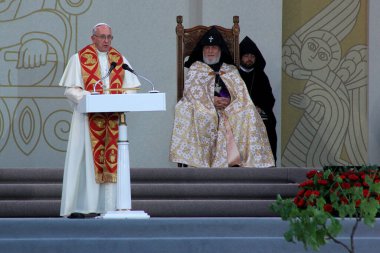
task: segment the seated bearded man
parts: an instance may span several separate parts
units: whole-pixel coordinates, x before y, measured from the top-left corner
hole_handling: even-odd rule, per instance
[[[186,77],[183,97],[177,104],[175,108],[175,117],[170,150],[170,161],[180,163],[195,167],[274,167],[274,160],[269,143],[264,124],[249,96],[246,86],[233,62],[223,37],[213,26],[200,40],[184,66],[190,67]]]

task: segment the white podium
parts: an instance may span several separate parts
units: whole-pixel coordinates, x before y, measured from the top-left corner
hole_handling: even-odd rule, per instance
[[[127,131],[127,126],[124,113],[134,111],[166,111],[166,102],[165,93],[136,93],[134,94],[117,94],[87,95],[82,99],[78,105],[78,110],[82,113],[115,112],[121,112],[119,123],[118,158],[117,183],[117,190],[116,211],[109,211],[101,216],[105,219],[138,219],[149,218],[150,216],[143,211],[138,211],[132,210],[131,197],[129,150],[129,145]]]

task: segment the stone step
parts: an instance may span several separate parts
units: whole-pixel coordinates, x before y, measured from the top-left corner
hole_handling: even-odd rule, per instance
[[[280,168],[275,168],[190,168],[131,168],[131,182],[178,182],[229,182],[274,183],[296,183],[304,180],[308,169],[302,168]],[[47,182],[51,182],[61,183],[63,176],[63,169],[45,168],[40,169],[30,168],[0,168],[0,183],[26,182],[30,183]]]
[[[184,200],[158,199],[148,200],[132,200],[132,210],[143,210],[152,217],[271,217],[276,215],[269,210],[269,206],[275,200],[247,200],[215,199],[203,200],[193,199]],[[0,217],[59,217],[60,204],[60,200],[27,200],[23,201],[15,200],[0,200]]]
[[[0,217],[59,217],[60,204],[60,200],[0,200]]]
[[[153,182],[152,183],[164,181],[165,182],[175,182],[179,183],[184,182],[233,182],[266,183],[298,183],[304,180],[305,176],[309,169],[301,168],[242,168],[236,167],[238,168],[158,168],[131,168],[131,181],[134,182]]]
[[[63,169],[58,169],[50,168],[48,169],[44,168],[40,169],[32,168],[0,168],[0,184],[5,183],[62,183],[63,175]]]
[[[62,183],[57,183],[53,184],[49,183],[41,184],[43,183],[27,184],[13,183],[15,184],[6,183],[8,184],[0,184],[0,199],[5,200],[38,200],[49,199],[56,200],[61,198],[62,188]]]
[[[144,210],[153,217],[251,217],[274,216],[269,207],[276,199],[277,193],[285,197],[291,197],[295,195],[298,189],[298,182],[304,180],[307,170],[303,168],[270,168],[266,169],[248,168],[230,168],[226,169],[216,168],[131,168],[132,206],[134,210]],[[63,173],[63,169],[0,169],[0,217],[58,217],[59,213]]]
[[[168,253],[192,253],[196,252],[209,253],[246,253],[250,252],[259,253],[266,253],[270,252],[283,253],[295,252],[300,253],[309,253],[314,251],[304,249],[302,242],[290,243],[285,240],[283,234],[289,229],[289,224],[278,218],[214,218],[171,218],[131,219],[124,220],[88,219],[67,219],[47,218],[31,219],[27,218],[17,219],[0,219],[0,246],[1,252],[12,253],[26,252],[31,253],[49,252],[62,253],[72,252],[89,253],[102,253],[106,252],[121,253],[129,252],[140,253],[145,252]],[[380,242],[380,223],[378,219],[374,227],[370,227],[361,222],[357,228],[355,235],[355,252],[375,252]],[[343,219],[342,224],[342,232],[335,238],[348,245],[349,243],[351,231],[354,224],[354,219]],[[340,245],[331,242],[321,247],[320,252],[327,253],[348,252]]]
[[[274,199],[280,192],[283,197],[289,197],[293,196],[297,193],[298,187],[294,184],[251,184],[245,183],[241,184],[223,183],[214,183],[210,184],[202,183],[153,183],[149,184],[145,183],[132,183],[132,199],[190,199],[194,198],[201,199],[211,199],[215,198],[232,199]],[[31,200],[54,199],[58,200],[61,198],[62,184],[43,184],[39,183],[33,184],[8,184],[0,184],[0,199],[5,200]]]
[[[242,200],[220,199],[208,199],[169,200],[161,199],[159,200],[132,200],[132,210],[143,210],[148,213],[152,217],[269,217],[278,216],[269,209],[269,207],[275,200]]]
[[[288,197],[295,196],[298,190],[298,186],[295,184],[287,184],[283,183],[277,184],[271,184],[227,183],[215,183],[153,183],[149,184],[145,183],[132,183],[132,199],[162,199],[160,198],[168,199],[275,199],[280,192],[283,197]]]

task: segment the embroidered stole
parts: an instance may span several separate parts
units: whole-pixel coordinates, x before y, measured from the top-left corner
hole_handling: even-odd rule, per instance
[[[89,113],[89,125],[95,173],[95,179],[97,183],[115,183],[117,179],[117,157],[118,125],[119,113]],[[93,91],[94,85],[101,77],[100,65],[95,45],[92,44],[85,47],[78,52],[81,66],[81,71],[84,83],[85,90],[89,91]],[[123,57],[118,51],[113,48],[111,48],[108,53],[108,59],[109,63],[113,62],[117,63],[115,68],[110,75],[110,94],[120,94],[125,72],[123,68],[121,67],[123,63]],[[97,90],[100,94],[104,93],[103,87],[99,85]]]

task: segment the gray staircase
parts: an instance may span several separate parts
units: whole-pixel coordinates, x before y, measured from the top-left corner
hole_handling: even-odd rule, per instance
[[[317,252],[310,250],[306,251],[301,243],[290,243],[285,241],[283,234],[288,230],[289,224],[276,217],[213,218],[162,218],[117,220],[107,219],[74,219],[52,218],[0,218],[0,252],[13,253],[39,253],[43,252],[68,253],[103,253],[107,252],[118,253],[126,253],[130,252],[137,253],[267,253],[271,252],[282,253],[308,253]],[[359,224],[355,237],[355,248],[357,253],[368,252],[378,252],[376,249],[380,242],[380,222],[376,221],[374,229],[363,224]],[[342,221],[343,231],[337,238],[345,243],[349,243],[353,220],[347,219]],[[331,242],[321,247],[320,252],[329,253],[347,252],[340,246]]]
[[[307,169],[303,168],[269,168],[265,169],[251,168],[231,168],[225,169],[211,168],[131,168],[132,192],[132,207],[136,210],[144,210],[152,217],[266,217],[277,216],[268,209],[279,193],[284,197],[293,197],[298,189],[298,183],[304,180]],[[0,169],[0,217],[59,217],[59,213],[63,173],[63,169]]]
[[[29,169],[0,169],[0,217],[59,217],[60,199],[62,187],[63,169]]]
[[[294,252],[305,253],[314,251],[304,249],[301,243],[294,244],[285,241],[283,235],[290,225],[269,211],[269,206],[275,199],[277,194],[287,197],[293,197],[298,189],[298,183],[304,180],[307,170],[302,168],[276,168],[264,169],[248,168],[212,169],[178,168],[165,168],[143,169],[131,169],[133,207],[137,210],[144,210],[151,215],[152,219],[67,219],[59,217],[59,211],[63,170],[59,169],[0,169],[0,252],[15,253],[59,252],[98,253],[106,252],[167,253],[192,253],[196,252],[209,253],[259,253],[276,252],[281,253]],[[373,252],[379,243],[380,221],[376,220],[374,229],[359,223],[355,237],[356,252]],[[345,218],[342,222],[343,230],[338,239],[349,244],[353,220]],[[329,243],[321,248],[321,252],[332,253],[345,251],[340,245]]]

